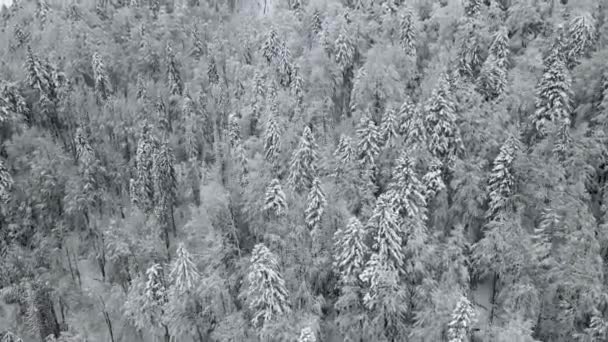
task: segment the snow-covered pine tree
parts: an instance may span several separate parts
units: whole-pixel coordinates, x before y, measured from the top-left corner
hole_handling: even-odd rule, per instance
[[[421,113],[418,107],[408,98],[406,98],[400,108],[398,115],[398,121],[399,125],[398,132],[403,138],[405,144],[408,148],[415,149],[421,147],[425,147],[426,135],[426,131]]]
[[[176,257],[173,261],[171,266],[170,277],[173,283],[173,290],[180,294],[195,288],[200,278],[200,275],[195,264],[194,263],[190,254],[182,243],[178,247],[176,253]]]
[[[416,56],[416,35],[417,37],[415,18],[414,12],[406,5],[402,5],[399,15],[399,40],[404,49],[408,55],[412,56]]]
[[[341,134],[339,139],[338,146],[334,153],[334,157],[335,157],[338,163],[338,170],[343,166],[349,165],[353,161],[355,156],[355,152],[352,144],[352,140],[348,135]]]
[[[459,61],[458,70],[463,77],[472,78],[475,76],[479,66],[481,65],[480,46],[478,34],[474,28],[471,27],[467,29],[469,33],[463,38],[459,54]]]
[[[148,212],[152,211],[154,204],[154,189],[153,166],[153,162],[157,147],[157,141],[153,138],[151,129],[148,124],[144,124],[141,132],[136,151],[135,162],[136,169],[135,190],[135,201],[144,212]]]
[[[461,296],[452,314],[452,318],[448,326],[448,342],[467,342],[471,328],[472,323],[474,323],[475,316],[475,312],[473,307],[469,300],[465,296]]]
[[[501,27],[494,35],[494,39],[490,48],[490,53],[483,65],[478,80],[478,86],[482,94],[487,98],[494,98],[503,93],[507,83],[507,68],[509,49],[509,43],[508,32],[505,27]]]
[[[168,42],[166,46],[167,62],[167,74],[169,93],[172,95],[176,95],[181,96],[183,93],[183,83],[179,71],[179,66],[177,61],[171,44]]]
[[[340,273],[342,282],[349,283],[355,281],[358,277],[365,265],[365,260],[369,252],[369,248],[366,244],[367,233],[364,227],[356,217],[350,218],[346,227],[341,227],[334,233],[334,268]]]
[[[444,181],[442,176],[443,164],[439,159],[433,158],[430,163],[427,171],[423,177],[422,181],[425,187],[425,199],[427,203],[431,202],[439,192],[440,192],[447,187]]]
[[[380,127],[380,132],[382,144],[385,148],[389,148],[393,147],[396,143],[398,138],[398,134],[397,132],[399,128],[398,122],[395,111],[392,107],[388,107],[383,115],[382,120]]]
[[[597,40],[596,23],[593,17],[586,12],[571,19],[568,25],[568,43],[567,54],[569,67],[572,67],[577,64],[579,59],[589,52]]]
[[[264,143],[265,159],[270,163],[274,165],[276,163],[281,147],[281,131],[277,120],[276,111],[276,104],[273,103],[267,117],[264,133]]]
[[[494,219],[499,212],[510,209],[509,201],[514,189],[514,178],[512,166],[515,156],[520,147],[519,140],[514,136],[510,136],[503,144],[498,155],[493,162],[493,167],[491,172],[488,186],[489,194],[489,207],[485,217],[490,220]]]
[[[13,179],[7,168],[5,166],[4,161],[0,158],[0,201],[5,204],[10,198],[10,192],[12,188],[13,183]]]
[[[304,81],[301,74],[299,65],[293,65],[292,69],[293,73],[291,85],[291,90],[296,101],[297,108],[301,108],[300,107],[304,100],[304,92],[303,88],[304,86]]]
[[[144,289],[144,297],[145,299],[141,310],[149,315],[149,319],[151,324],[156,327],[160,327],[163,323],[163,313],[165,304],[168,302],[168,294],[164,274],[164,270],[160,264],[154,264],[146,270],[147,280]]]
[[[334,45],[335,45],[335,59],[336,63],[340,68],[343,73],[347,70],[352,66],[354,61],[355,49],[354,45],[350,39],[350,37],[346,27],[342,26]]]
[[[228,120],[228,134],[229,142],[230,146],[234,148],[236,145],[240,143],[241,139],[239,119],[236,113],[235,114],[234,112],[229,115]]]
[[[402,228],[399,222],[399,218],[395,211],[390,199],[385,192],[377,199],[375,208],[367,224],[367,229],[373,233],[373,243],[372,248],[373,254],[377,254],[381,262],[385,264],[388,269],[401,271],[404,263],[404,257],[402,244],[403,234]],[[364,274],[368,273],[368,265],[360,277],[365,278]]]
[[[403,152],[396,161],[396,165],[393,171],[392,180],[389,186],[390,199],[395,207],[395,211],[403,218],[408,220],[414,220],[423,224],[427,220],[425,194],[426,188],[417,175],[414,169],[415,166],[413,160],[407,156],[406,152]]]
[[[255,246],[252,252],[251,264],[247,278],[249,284],[246,294],[249,309],[252,311],[253,317],[251,321],[254,326],[259,327],[282,315],[288,314],[291,310],[289,304],[289,294],[286,288],[284,280],[279,272],[279,266],[277,258],[267,247],[260,243]]]
[[[301,330],[300,335],[297,342],[315,342],[317,341],[315,333],[310,327],[306,327],[302,329]]]
[[[177,200],[177,184],[173,153],[167,141],[163,142],[155,152],[153,158],[152,170],[154,185],[154,200],[155,206],[154,211],[156,215],[158,222],[161,227],[166,246],[169,247],[169,233],[171,230],[175,234],[175,224],[173,214],[176,198]]]
[[[271,182],[267,188],[265,193],[264,204],[262,210],[273,214],[276,216],[282,215],[287,208],[287,204],[285,195],[283,191],[279,180],[275,178]]]
[[[314,8],[312,12],[309,25],[311,34],[313,37],[319,35],[322,29],[322,24],[321,13],[318,8]]]
[[[563,61],[559,58],[553,58],[551,64],[546,68],[537,88],[536,108],[533,119],[533,122],[540,137],[547,135],[547,126],[551,123],[557,127],[562,124],[570,124],[571,102],[571,81],[568,69]]]
[[[324,192],[321,186],[321,183],[318,177],[315,177],[312,182],[312,185],[308,195],[308,203],[307,207],[305,211],[305,216],[306,224],[311,231],[316,231],[320,228],[320,224],[322,216],[326,207],[327,203]]]
[[[380,135],[377,126],[371,118],[371,116],[369,112],[362,116],[357,129],[357,135],[359,140],[357,144],[357,150],[358,158],[357,158],[363,170],[373,169],[376,164],[376,159],[380,151]]]
[[[31,88],[36,89],[43,93],[47,92],[50,86],[47,81],[49,77],[39,58],[32,51],[31,46],[28,45],[27,50],[26,56],[26,60],[24,66],[27,76],[26,82]]]
[[[108,76],[101,56],[99,53],[95,52],[92,57],[92,67],[94,74],[95,92],[99,100],[104,101],[110,96],[111,90]]]
[[[306,126],[303,131],[299,144],[292,156],[289,167],[289,182],[293,187],[296,192],[301,192],[310,189],[313,180],[317,172],[317,163],[318,159],[317,150],[318,148],[313,134],[309,126]]]
[[[269,65],[278,58],[280,53],[281,41],[278,36],[276,29],[273,27],[271,27],[263,44],[262,49],[262,55],[266,60]]]
[[[424,124],[427,134],[429,150],[431,154],[443,162],[450,164],[460,153],[464,148],[459,129],[456,124],[455,111],[455,107],[450,90],[450,85],[445,75],[439,82],[438,86],[434,89],[430,99],[425,108],[426,115],[424,119]]]

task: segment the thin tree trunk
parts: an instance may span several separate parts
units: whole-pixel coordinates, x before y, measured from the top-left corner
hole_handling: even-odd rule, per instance
[[[496,288],[498,278],[498,274],[495,272],[494,272],[492,288],[491,308],[490,317],[489,322],[490,320],[490,326],[493,322],[495,311],[496,290]]]

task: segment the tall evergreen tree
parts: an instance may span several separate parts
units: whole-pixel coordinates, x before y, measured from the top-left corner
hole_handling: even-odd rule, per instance
[[[171,95],[176,95],[181,96],[183,93],[183,83],[179,71],[179,66],[177,61],[171,44],[167,43],[166,47],[167,61],[167,71],[168,85],[169,91]]]
[[[287,208],[287,204],[286,199],[279,180],[275,178],[271,182],[269,186],[267,187],[265,195],[264,202],[263,210],[271,213],[277,216],[281,215],[285,212]]]
[[[448,325],[448,342],[464,342],[468,341],[469,336],[471,329],[471,325],[475,316],[475,313],[471,303],[466,297],[462,296],[452,314],[452,319]]]
[[[563,124],[569,125],[570,121],[571,105],[571,92],[570,88],[571,82],[570,76],[565,64],[560,58],[555,58],[546,68],[537,88],[536,110],[534,114],[533,120],[536,130],[541,137],[547,135],[547,126],[551,123],[559,127]]]
[[[490,192],[489,197],[490,199],[489,208],[486,215],[489,219],[493,219],[500,211],[507,210],[511,207],[508,203],[514,190],[514,177],[512,169],[512,165],[520,144],[516,137],[510,136],[501,147],[499,154],[494,161],[492,170],[490,176],[488,188]]]
[[[136,173],[135,185],[134,202],[138,204],[139,208],[146,212],[152,211],[154,206],[154,182],[153,169],[154,155],[156,154],[157,144],[156,139],[154,139],[150,126],[144,123],[140,136],[137,147],[135,159]]]
[[[352,282],[356,280],[363,269],[365,265],[365,260],[369,252],[369,248],[366,244],[367,233],[364,227],[356,217],[350,218],[346,227],[340,227],[334,235],[334,268],[340,273],[342,282]]]
[[[312,182],[312,186],[308,195],[308,204],[305,213],[306,224],[311,231],[316,231],[320,228],[320,224],[322,216],[325,210],[327,203],[323,189],[321,187],[321,183],[319,178],[315,177]]]
[[[416,54],[416,38],[417,34],[416,29],[415,15],[409,6],[403,5],[400,11],[399,26],[399,40],[404,49],[408,55],[415,56]]]
[[[380,135],[375,124],[368,113],[368,114],[361,117],[357,131],[358,140],[357,147],[358,161],[363,169],[373,169],[376,164],[376,159],[380,152]]]
[[[274,165],[276,162],[281,146],[281,131],[273,109],[268,116],[264,133],[264,143],[265,157],[267,161]]]
[[[153,159],[152,169],[154,184],[154,200],[155,206],[154,210],[159,223],[161,227],[166,246],[169,247],[169,230],[176,234],[176,229],[174,217],[174,209],[177,198],[177,187],[176,174],[174,166],[174,159],[172,150],[167,142],[163,142],[155,152]]]
[[[265,40],[262,47],[262,55],[266,60],[269,65],[278,58],[280,53],[281,41],[276,30],[273,26],[269,31]]]
[[[11,175],[5,165],[3,160],[0,158],[0,200],[4,203],[8,202],[10,198],[10,193],[13,183],[13,179]]]
[[[396,209],[396,212],[405,219],[413,219],[422,222],[426,222],[426,211],[425,186],[415,173],[413,160],[407,156],[404,151],[397,160],[392,179],[389,189],[390,198]]]
[[[442,173],[443,165],[439,159],[433,159],[430,164],[427,172],[423,177],[422,181],[425,186],[425,198],[428,203],[440,192],[446,188],[446,184],[443,180]]]
[[[385,148],[393,147],[397,141],[398,137],[398,132],[399,127],[396,115],[394,110],[390,107],[386,109],[386,110],[383,116],[380,128],[380,132],[382,144]]]
[[[373,232],[374,240],[372,247],[372,253],[379,257],[375,260],[381,263],[390,270],[401,271],[404,263],[404,256],[402,246],[403,232],[399,223],[398,217],[390,200],[386,194],[382,194],[378,199],[372,215],[367,224],[367,229]],[[369,262],[360,278],[364,279],[369,278],[373,265]]]
[[[169,276],[173,283],[172,285],[174,290],[181,294],[196,287],[200,277],[200,275],[195,264],[194,263],[190,254],[182,243],[177,247],[176,256],[172,263]]]
[[[351,162],[354,161],[355,156],[355,152],[353,146],[352,140],[349,136],[342,134],[339,139],[338,145],[333,155],[337,159],[338,169],[345,166],[350,165]]]
[[[295,191],[299,192],[310,189],[313,180],[317,173],[318,149],[315,139],[310,127],[306,126],[303,131],[298,147],[293,153],[289,168],[289,182],[294,187]]]
[[[106,101],[109,96],[111,92],[110,84],[108,77],[101,55],[98,53],[94,53],[92,59],[92,66],[94,74],[95,88],[96,95],[98,96],[98,100]]]
[[[482,67],[478,81],[478,86],[483,94],[488,98],[494,98],[502,94],[505,89],[507,82],[507,61],[509,50],[509,43],[508,32],[505,27],[501,27],[494,35],[494,39],[490,48],[490,53]]]
[[[346,27],[343,25],[334,44],[336,53],[335,54],[335,62],[340,68],[343,73],[353,65],[355,53],[355,47],[351,40],[348,32]]]
[[[444,76],[440,81],[439,85],[434,90],[430,100],[425,108],[427,114],[425,118],[424,123],[427,132],[429,149],[432,155],[444,162],[450,163],[459,155],[463,148],[460,131],[456,124],[455,109],[448,81]]]
[[[258,327],[263,325],[282,315],[290,313],[291,309],[289,305],[289,294],[286,288],[284,280],[279,272],[279,266],[277,258],[269,249],[262,244],[257,244],[252,251],[251,264],[247,278],[249,284],[246,295],[249,308],[252,312],[253,316],[251,321],[254,326]]]
[[[567,51],[569,66],[573,66],[577,64],[579,59],[589,52],[597,40],[596,28],[597,26],[595,21],[592,16],[587,13],[572,18],[568,25],[568,46]]]

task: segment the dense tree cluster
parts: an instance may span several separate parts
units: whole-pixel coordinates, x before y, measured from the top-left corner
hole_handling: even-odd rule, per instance
[[[606,165],[608,161],[608,7],[600,0],[555,1],[525,0],[453,0],[377,1],[361,0],[219,1],[215,0],[81,1],[14,0],[0,11],[0,112],[0,342],[151,341],[275,342],[356,341],[396,342],[543,341],[608,341],[608,194]]]

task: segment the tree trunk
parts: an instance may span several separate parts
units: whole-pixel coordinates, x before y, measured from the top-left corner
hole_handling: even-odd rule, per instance
[[[495,311],[495,307],[496,293],[497,293],[496,289],[498,277],[498,273],[494,272],[492,288],[491,308],[489,320],[490,324],[490,326],[493,322]]]

